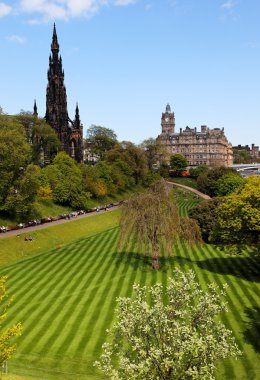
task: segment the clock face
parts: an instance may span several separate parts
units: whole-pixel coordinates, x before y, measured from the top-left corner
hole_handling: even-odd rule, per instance
[[[168,122],[169,120],[169,118],[167,116],[165,119],[165,122]]]

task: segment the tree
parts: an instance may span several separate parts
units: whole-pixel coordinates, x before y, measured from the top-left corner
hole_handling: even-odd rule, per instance
[[[238,189],[236,192],[225,197],[223,201],[216,210],[216,223],[210,238],[211,242],[218,244],[231,245],[235,245],[240,246],[244,244],[248,244],[252,247],[259,247],[260,241],[260,176],[253,176],[247,178],[243,187]]]
[[[206,174],[209,170],[209,167],[207,165],[203,164],[202,165],[198,165],[197,167],[190,168],[189,171],[191,175],[197,178],[198,176],[202,174]]]
[[[136,183],[141,183],[145,179],[148,172],[148,168],[147,159],[144,150],[131,142],[124,141],[118,144],[112,149],[108,151],[105,158],[107,162],[112,163],[116,161],[120,160],[126,163],[131,170]]]
[[[0,211],[10,212],[8,211],[6,206],[7,198],[14,194],[19,186],[19,182],[23,177],[31,157],[31,148],[27,141],[23,126],[18,122],[16,118],[5,115],[0,115],[0,192]]]
[[[195,280],[195,274],[191,271],[184,273],[176,269],[165,290],[161,284],[156,284],[150,288],[133,285],[134,295],[133,299],[122,297],[117,299],[116,321],[109,333],[112,338],[112,343],[104,343],[103,352],[99,361],[94,364],[113,380],[136,380],[140,379],[159,380],[214,380],[215,365],[218,360],[230,357],[235,357],[241,354],[230,331],[216,318],[227,310],[226,304],[222,299],[225,289],[220,289],[214,284],[209,285],[207,292],[201,290],[199,285]]]
[[[60,145],[60,142],[56,132],[51,126],[46,123],[45,119],[37,117],[30,112],[21,111],[20,114],[16,115],[16,119],[22,124],[25,130],[28,142],[32,143],[32,161],[36,164],[44,165],[44,155],[50,159],[56,154]]]
[[[22,329],[21,323],[16,324],[11,327],[3,328],[1,322],[0,340],[0,366],[2,367],[7,360],[11,358],[13,354],[16,350],[16,344],[12,343],[13,338],[21,335]],[[6,287],[5,285],[7,277],[3,276],[0,279],[0,322],[4,321],[7,316],[7,311],[12,301],[12,300],[8,299],[8,296],[6,292]]]
[[[173,154],[170,158],[170,163],[171,169],[176,171],[179,172],[185,170],[186,170],[188,163],[186,157],[180,154]]]
[[[98,157],[101,160],[105,159],[104,158],[105,153],[111,149],[116,145],[117,141],[117,137],[114,131],[111,129],[105,127],[93,125],[87,130],[86,139],[86,147],[89,152],[90,155]]]
[[[38,217],[38,213],[34,207],[34,202],[38,192],[40,185],[40,169],[37,165],[30,164],[23,171],[21,175],[18,180],[13,183],[13,186],[10,187],[9,192],[6,198],[2,209],[8,213],[14,216],[18,220],[29,220],[33,218]]]
[[[90,194],[84,190],[83,180],[82,173],[78,164],[69,156],[63,152],[59,152],[53,161],[53,164],[48,166],[44,171],[49,180],[51,188],[53,192],[53,199],[55,203],[69,205],[75,209],[82,208],[86,208]]]
[[[152,257],[152,266],[155,270],[160,268],[159,257],[160,253],[165,250],[170,256],[172,253],[172,247],[174,242],[181,232],[181,223],[177,206],[172,194],[166,184],[164,180],[155,183],[144,193],[129,200],[122,208],[122,212],[120,222],[120,229],[119,246],[121,249],[132,241],[137,242],[140,247],[144,247],[147,254]],[[185,235],[190,238],[193,243],[193,234]]]
[[[232,172],[225,174],[216,181],[216,191],[215,191],[217,196],[224,196],[230,194],[236,190],[238,188],[243,186],[244,180],[238,172],[235,173]]]
[[[159,141],[153,138],[151,138],[144,140],[140,145],[140,147],[144,150],[146,155],[149,168],[152,169],[155,167],[159,167],[160,166],[162,162],[167,162],[169,157],[169,154]]]
[[[216,212],[217,208],[219,205],[223,200],[222,198],[213,198],[209,200],[205,200],[192,207],[188,212],[189,217],[196,220],[198,222],[201,232],[202,237],[205,242],[209,242],[209,237],[215,227],[217,221],[216,216]]]
[[[234,169],[225,167],[216,167],[211,169],[207,172],[200,174],[198,178],[197,179],[198,190],[210,196],[211,197],[217,196],[217,181],[223,176],[227,174],[232,173],[239,176],[239,175]]]

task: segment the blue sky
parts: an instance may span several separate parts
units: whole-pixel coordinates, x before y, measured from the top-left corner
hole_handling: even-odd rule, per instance
[[[260,146],[260,27],[260,0],[255,0],[0,0],[0,37],[1,59],[0,81],[1,85],[0,104],[8,114],[18,113],[20,109],[32,110],[34,97],[37,101],[39,114],[44,117],[45,109],[48,62],[53,26],[55,20],[65,74],[65,83],[67,90],[69,114],[74,117],[75,103],[79,103],[80,114],[85,130],[92,124],[100,125],[113,129],[120,140],[128,140],[138,143],[147,138],[157,136],[161,130],[160,124],[161,116],[168,101],[175,113],[176,131],[187,126],[196,127],[207,125],[211,128],[224,127],[226,135],[233,145],[254,143]]]

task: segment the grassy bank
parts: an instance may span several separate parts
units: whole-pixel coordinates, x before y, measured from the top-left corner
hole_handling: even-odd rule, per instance
[[[24,239],[28,234],[28,232],[20,232],[24,230],[19,230],[17,236],[8,236],[3,239],[0,239],[0,266],[8,264],[35,254],[55,249],[59,249],[65,245],[80,238],[89,236],[114,227],[118,225],[119,210],[112,210],[95,215],[87,215],[85,218],[71,221],[64,224],[51,226],[51,224],[46,224],[46,228],[29,232],[33,239],[32,241],[25,241]]]

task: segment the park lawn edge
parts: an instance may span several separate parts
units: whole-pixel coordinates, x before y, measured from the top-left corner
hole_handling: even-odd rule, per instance
[[[93,215],[88,215],[84,218],[73,220],[63,224],[52,226],[46,226],[46,228],[41,229],[28,232],[28,231],[23,232],[19,231],[17,235],[13,236],[8,236],[0,240],[0,268],[4,268],[6,266],[29,257],[47,252],[54,249],[58,250],[63,246],[73,243],[80,239],[89,237],[118,226],[118,222],[120,213],[120,209],[117,209]],[[25,241],[24,238],[28,233],[32,236],[33,240],[31,241]]]

